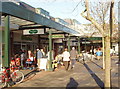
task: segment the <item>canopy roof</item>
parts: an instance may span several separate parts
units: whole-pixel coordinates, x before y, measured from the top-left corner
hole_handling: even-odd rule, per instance
[[[11,2],[0,2],[1,5],[2,3],[2,9],[0,9],[0,13],[2,13],[2,19],[4,22],[4,17],[5,15],[9,15],[11,16],[10,21],[10,23],[19,25],[20,26],[32,26],[30,25],[34,26],[38,25],[36,26],[43,26],[41,27],[45,26],[43,27],[54,29],[55,32],[56,30],[60,32],[64,32],[74,35],[79,34],[79,32],[78,32],[73,29],[67,27],[56,22],[41,15],[27,9],[21,6]]]

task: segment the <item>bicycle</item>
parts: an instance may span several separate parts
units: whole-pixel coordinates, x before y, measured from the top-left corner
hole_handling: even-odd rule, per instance
[[[11,72],[10,69],[11,71],[11,68],[7,67],[3,67],[3,70],[0,74],[0,88],[7,87],[9,85],[10,86],[9,82],[10,83],[11,82],[15,84],[21,83],[24,79],[24,74],[20,71],[18,67],[13,67],[12,69],[16,69],[15,70]],[[10,75],[9,73],[10,72]]]

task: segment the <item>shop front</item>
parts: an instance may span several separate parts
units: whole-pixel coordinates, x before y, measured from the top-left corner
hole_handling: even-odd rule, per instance
[[[31,35],[28,36],[24,35],[20,32],[16,33],[15,31],[14,33],[13,36],[14,34],[13,39],[13,45],[12,43],[13,49],[13,54],[16,55],[14,54],[19,54],[19,53],[21,49],[26,51],[26,53],[29,49],[30,50],[33,52],[35,51],[38,44],[38,36],[36,35],[37,36],[33,35],[29,36]]]
[[[53,40],[54,44],[54,49],[53,47],[55,54],[56,57],[57,55],[62,53],[64,51],[64,47],[62,39],[55,39],[57,40]]]
[[[56,57],[57,55],[62,53],[64,51],[64,47],[63,40],[65,38],[64,34],[54,34],[52,35],[53,41],[53,47],[55,54]]]

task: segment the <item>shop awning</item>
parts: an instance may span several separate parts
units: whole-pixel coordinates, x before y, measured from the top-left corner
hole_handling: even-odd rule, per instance
[[[21,26],[26,25],[36,25],[36,24],[40,26],[44,26],[47,27],[60,31],[72,34],[73,35],[79,34],[80,33],[72,29],[58,23],[41,15],[27,9],[22,7],[22,6],[15,4],[11,2],[2,2],[4,3],[0,2],[1,3],[2,3],[2,9],[0,9],[0,14],[1,12],[3,16],[6,15],[10,15],[11,16],[10,21],[12,24],[17,24]],[[5,17],[3,17],[1,17],[3,18]]]

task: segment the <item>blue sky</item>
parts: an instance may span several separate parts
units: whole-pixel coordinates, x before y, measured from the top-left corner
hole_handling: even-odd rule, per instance
[[[81,3],[80,1],[84,1],[82,0],[20,0],[24,2],[25,2],[30,5],[36,8],[42,8],[48,11],[49,13],[50,11],[50,15],[54,17],[58,17],[63,19],[68,18],[75,19],[79,21],[79,22],[83,24],[90,23],[89,21],[88,21],[79,14],[83,11],[84,11],[84,7]],[[103,2],[108,1],[112,1],[110,0],[88,0],[91,2],[96,2],[101,1]],[[76,8],[74,12],[72,12],[76,6],[79,2],[80,2],[80,3],[77,8]],[[115,0],[115,2],[116,2],[120,1],[120,0]]]
[[[83,10],[84,12],[84,8],[80,3],[79,5],[74,12],[72,12],[76,6],[80,1],[81,0],[20,0],[24,2],[25,2],[30,5],[36,8],[42,8],[48,11],[49,13],[50,11],[50,15],[54,17],[59,17],[63,19],[65,18],[69,18],[78,20],[80,23],[85,24],[83,23],[88,23],[88,21],[80,16],[80,14]]]

